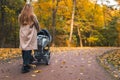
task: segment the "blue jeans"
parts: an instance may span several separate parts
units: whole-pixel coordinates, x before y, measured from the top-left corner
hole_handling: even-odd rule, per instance
[[[22,53],[23,65],[27,65],[31,64],[31,62],[33,58],[32,54],[31,56],[32,50],[22,50]]]

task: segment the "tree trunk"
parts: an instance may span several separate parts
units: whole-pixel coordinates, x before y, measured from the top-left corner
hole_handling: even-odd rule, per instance
[[[56,14],[55,9],[53,9],[52,18],[52,37],[53,39],[52,46],[55,46],[55,40],[54,42],[55,38],[55,22]]]
[[[82,38],[81,33],[79,29],[80,28],[76,28],[78,29],[78,34],[80,41],[80,47],[83,47]]]
[[[118,32],[118,45],[116,46],[120,47],[120,32]]]
[[[59,0],[57,0],[56,6],[54,8],[53,6],[52,13],[52,39],[53,39],[52,44],[53,48],[55,45],[55,35],[56,31],[55,33],[56,21],[56,14],[58,7]],[[55,0],[52,0],[53,4],[55,3]]]
[[[5,21],[5,13],[3,5],[5,5],[5,1],[3,0],[1,0],[0,4],[1,2],[1,25],[0,29],[1,27],[0,32],[0,45],[1,43],[0,47],[4,47],[4,44],[6,39],[5,38],[5,33],[6,35],[5,30],[5,23],[4,25]]]
[[[70,34],[68,47],[72,46],[71,45],[72,38],[73,30],[74,18],[75,12],[76,0],[73,0],[73,8],[71,21],[71,27]]]

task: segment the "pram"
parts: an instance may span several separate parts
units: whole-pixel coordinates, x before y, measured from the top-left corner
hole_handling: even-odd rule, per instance
[[[34,56],[38,62],[43,62],[41,61],[45,62],[46,66],[47,65],[49,64],[50,56],[50,44],[52,40],[52,38],[50,34],[47,30],[43,29],[39,31],[37,35],[37,40],[38,50],[35,50],[34,52]]]

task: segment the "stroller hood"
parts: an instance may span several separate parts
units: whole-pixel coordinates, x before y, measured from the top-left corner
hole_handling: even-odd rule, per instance
[[[49,32],[47,32],[49,31],[45,29],[41,29],[37,34],[38,35],[44,35],[48,37],[50,42],[52,41],[52,38]]]

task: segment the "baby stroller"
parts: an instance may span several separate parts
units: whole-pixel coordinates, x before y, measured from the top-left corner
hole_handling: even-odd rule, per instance
[[[38,62],[43,62],[41,61],[45,62],[46,66],[47,65],[49,64],[50,56],[50,44],[52,40],[52,39],[50,34],[47,30],[43,29],[39,31],[37,35],[37,40],[38,50],[35,50],[34,52],[34,56]]]

